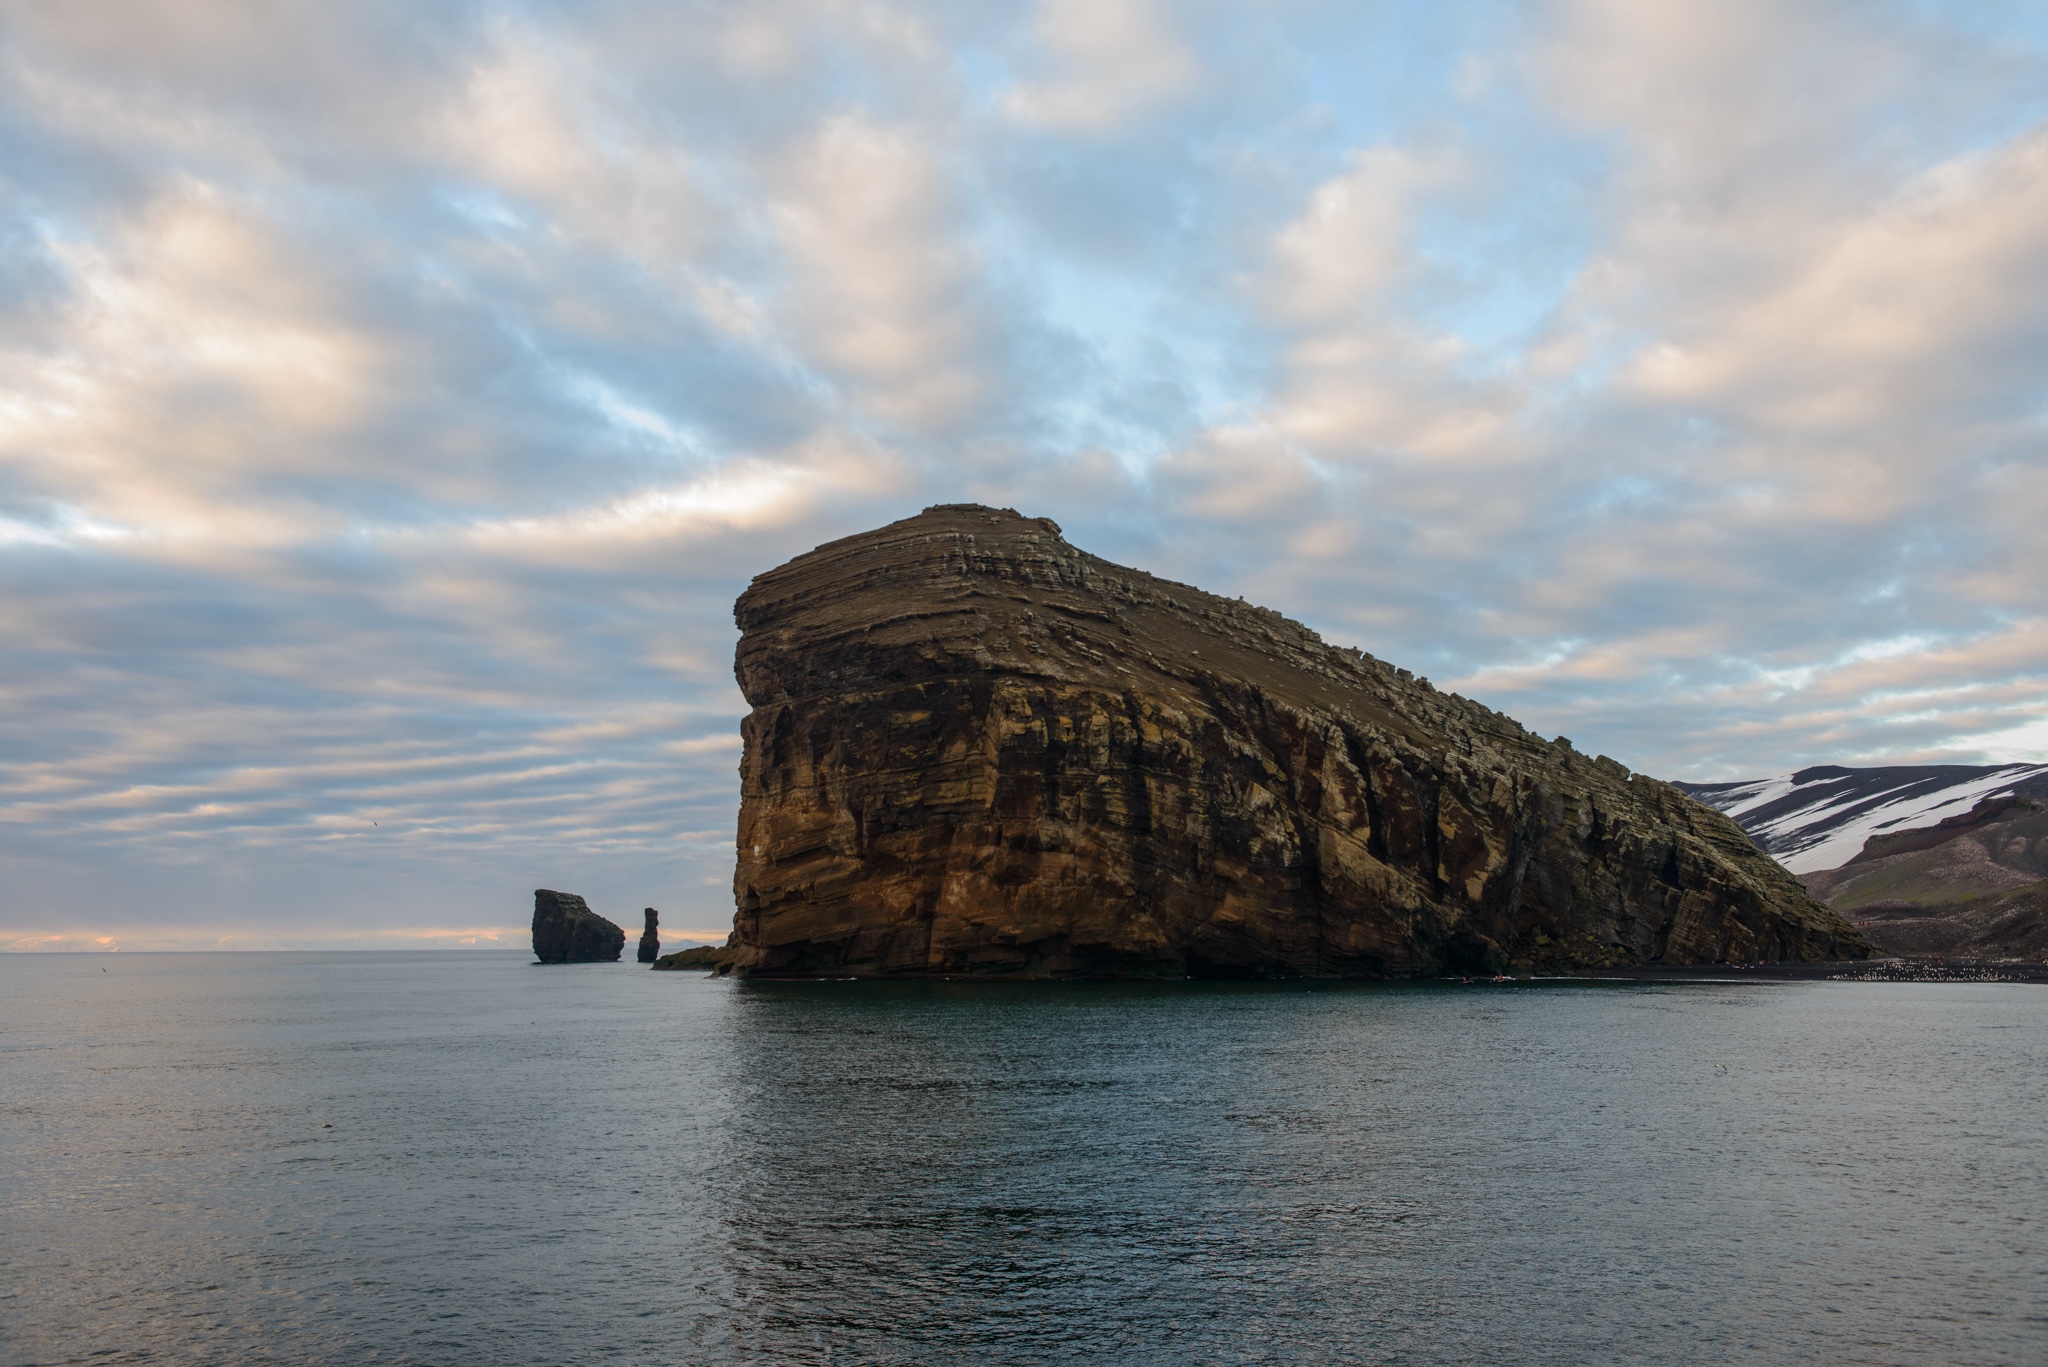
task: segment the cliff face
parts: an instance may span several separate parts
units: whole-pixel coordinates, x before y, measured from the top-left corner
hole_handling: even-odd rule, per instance
[[[1072,548],[1050,521],[955,504],[822,547],[756,579],[738,601],[737,680],[754,709],[744,724],[733,965],[752,974],[1257,975],[1375,976],[1633,963],[1861,957],[1868,947],[1720,813],[1606,758],[1590,759],[1360,652],[1336,648],[1280,615],[1114,565]]]

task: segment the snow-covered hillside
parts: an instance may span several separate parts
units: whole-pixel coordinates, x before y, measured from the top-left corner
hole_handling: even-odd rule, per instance
[[[1862,769],[1818,765],[1783,777],[1724,784],[1679,783],[1674,785],[1735,818],[1760,846],[1797,874],[1837,868],[1856,856],[1871,834],[1920,828],[1970,810],[1979,799],[2024,787],[2031,791],[2048,790],[2048,764],[2018,764],[1999,766],[1902,766]]]

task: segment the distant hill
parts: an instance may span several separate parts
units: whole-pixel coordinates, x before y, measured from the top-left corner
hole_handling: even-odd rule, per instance
[[[2048,798],[2048,764],[2013,764],[1997,766],[1898,766],[1871,768],[1815,766],[1782,777],[1717,784],[1678,782],[1672,785],[1733,817],[1757,844],[1797,874],[1837,868],[1858,856],[1868,837],[1933,825],[1971,810],[1980,799],[2017,790]]]
[[[1861,854],[1844,866],[1803,876],[1810,891],[1859,925],[1874,944],[1891,954],[2048,959],[2048,801],[2009,794],[1982,799],[1969,813],[1945,819],[1938,825],[1871,837]]]
[[[2048,960],[2048,765],[1901,766],[1863,770],[1821,765],[1782,778],[1730,784],[1675,784],[1735,818],[1756,842],[1800,875],[1808,890],[1855,923],[1881,952],[1895,955]]]

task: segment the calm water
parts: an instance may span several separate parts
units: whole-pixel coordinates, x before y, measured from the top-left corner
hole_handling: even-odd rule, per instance
[[[0,956],[0,1355],[6,1362],[773,1363],[1121,1363],[2048,1363],[2048,988],[1989,985],[1124,986],[737,984],[618,965],[538,968],[513,955]]]

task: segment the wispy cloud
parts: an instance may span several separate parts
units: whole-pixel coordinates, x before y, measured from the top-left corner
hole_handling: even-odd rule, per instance
[[[1107,133],[1174,103],[1199,83],[1200,66],[1163,6],[1148,0],[1039,0],[1032,31],[1039,54],[1033,65],[1051,69],[1019,81],[1006,90],[1001,108],[1024,123],[1070,133]]]
[[[2048,606],[2041,583],[2048,463],[2048,25],[2024,6],[1976,10],[1967,23],[1909,4],[1295,5],[1238,10],[1172,0],[1017,7],[799,0],[699,8],[203,4],[0,5],[0,854],[11,895],[0,928],[21,943],[445,943],[514,932],[536,884],[710,928],[728,917],[736,720],[730,603],[750,576],[814,544],[940,501],[977,497],[1055,516],[1089,549],[1283,609],[1552,731],[1670,777],[1760,774],[1820,760],[2048,757]]]

